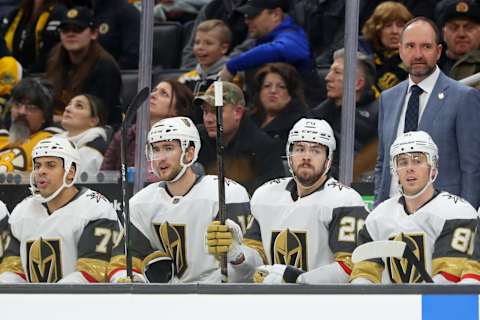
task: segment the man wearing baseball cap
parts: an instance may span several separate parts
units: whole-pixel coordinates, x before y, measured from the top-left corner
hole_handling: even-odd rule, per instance
[[[284,172],[280,154],[280,146],[276,145],[275,141],[255,125],[249,117],[245,115],[246,111],[245,99],[242,90],[233,83],[223,81],[223,104],[224,150],[225,176],[242,184],[252,193],[257,187],[269,180],[283,176]],[[213,83],[203,95],[195,97],[194,105],[203,109],[203,125],[198,127],[202,145],[198,160],[203,166],[207,174],[217,174],[216,151],[216,128],[215,89]]]
[[[255,47],[229,60],[219,75],[224,81],[230,81],[237,72],[254,69],[266,63],[275,62],[284,62],[295,66],[300,73],[310,71],[313,65],[313,61],[307,37],[303,29],[294,23],[291,17],[286,14],[288,7],[286,0],[250,0],[236,10],[244,14],[250,37],[256,40]]]
[[[441,69],[451,77],[457,80],[467,77],[480,71],[480,3],[476,0],[443,0],[437,4],[436,11],[439,25],[442,29],[443,33],[443,37],[446,47],[439,62]],[[475,86],[480,89],[480,82],[476,82]]]

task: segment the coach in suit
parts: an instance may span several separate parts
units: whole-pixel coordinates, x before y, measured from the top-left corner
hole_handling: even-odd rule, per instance
[[[379,115],[379,146],[378,159],[375,171],[375,190],[376,204],[398,193],[398,182],[391,178],[389,150],[396,137],[403,132],[422,130],[429,133],[439,148],[439,174],[434,184],[436,188],[461,196],[469,201],[474,206],[478,208],[480,201],[480,92],[461,84],[442,73],[436,64],[441,54],[440,34],[436,25],[428,19],[421,17],[408,21],[401,34],[399,53],[409,73],[409,78],[392,88],[383,92],[380,98]],[[422,192],[422,186],[419,186],[418,192]],[[416,183],[414,178],[411,183]]]

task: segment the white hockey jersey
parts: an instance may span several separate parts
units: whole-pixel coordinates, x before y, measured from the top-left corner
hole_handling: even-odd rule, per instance
[[[9,245],[6,249],[5,256],[10,258],[8,265],[2,267],[2,271],[20,273],[14,259],[21,259],[21,265],[24,272],[24,278],[29,282],[44,282],[55,283],[71,273],[78,271],[90,282],[104,282],[106,278],[106,272],[111,255],[113,239],[119,234],[119,225],[117,215],[112,205],[104,196],[92,190],[83,187],[69,203],[50,214],[46,206],[31,196],[19,203],[12,212],[9,221],[11,228],[11,240]]]
[[[328,179],[320,189],[307,196],[297,199],[296,184],[292,177],[272,180],[259,188],[254,194],[251,201],[251,208],[255,221],[248,230],[244,240],[245,244],[258,250],[261,243],[269,264],[286,264],[307,271],[338,261],[350,271],[351,266],[351,254],[355,248],[357,231],[361,228],[368,212],[360,195],[354,190],[341,184],[333,178]]]
[[[477,213],[471,205],[460,197],[444,192],[437,192],[432,199],[412,214],[407,214],[404,205],[404,198],[399,196],[386,200],[371,212],[366,220],[364,228],[359,235],[359,245],[370,241],[385,240],[398,240],[406,242],[418,259],[425,267],[427,271],[432,277],[440,273],[449,281],[457,282],[460,278],[473,238],[477,220]],[[351,279],[362,277],[377,283],[418,283],[423,281],[415,267],[405,259],[388,258],[361,262],[355,265]]]
[[[206,231],[209,224],[217,218],[219,208],[218,201],[218,179],[215,175],[200,176],[187,194],[181,197],[173,197],[168,193],[165,182],[153,183],[140,191],[130,201],[131,220],[133,268],[136,273],[142,273],[143,259],[155,251],[162,251],[174,260],[176,278],[183,283],[202,282],[217,283],[221,282],[219,263],[213,255],[209,255],[205,244]],[[239,224],[244,228],[250,215],[249,197],[245,188],[232,180],[226,179],[225,194],[227,206],[227,216]],[[116,255],[112,260],[109,274],[109,278],[114,278],[116,273],[125,271],[125,259],[121,244],[117,248]]]

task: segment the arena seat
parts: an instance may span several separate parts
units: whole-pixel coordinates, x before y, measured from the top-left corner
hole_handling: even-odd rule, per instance
[[[136,94],[137,93],[138,79],[138,70],[121,70],[122,85],[121,106],[124,111],[126,108]]]
[[[183,43],[183,28],[181,24],[177,22],[162,22],[154,25],[153,30],[153,50],[152,63],[153,67],[160,66],[165,69],[178,68],[181,61],[181,54]]]

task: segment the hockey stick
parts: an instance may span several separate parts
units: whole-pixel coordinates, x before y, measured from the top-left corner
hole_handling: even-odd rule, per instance
[[[218,190],[219,212],[220,224],[225,225],[226,215],[225,186],[224,165],[223,159],[224,161],[223,126],[223,85],[222,81],[215,81],[214,84],[216,115],[216,146],[217,154],[218,176]],[[222,279],[221,278],[222,283],[228,282],[227,255],[223,255],[220,260],[221,275]]]
[[[352,261],[354,264],[366,260],[380,258],[395,258],[400,259],[404,258],[415,266],[423,280],[428,283],[434,283],[431,277],[410,248],[404,241],[393,241],[385,240],[383,241],[375,241],[366,243],[357,247],[352,254]]]
[[[127,142],[127,131],[132,123],[137,111],[149,95],[150,91],[149,87],[145,87],[134,97],[127,108],[125,117],[121,127],[121,176],[122,198],[122,206],[124,217],[125,246],[126,258],[126,267],[127,275],[133,282],[132,263],[132,258],[130,249],[130,223],[129,202],[130,196],[128,188],[127,171],[128,166],[127,157],[127,151],[128,147]]]

